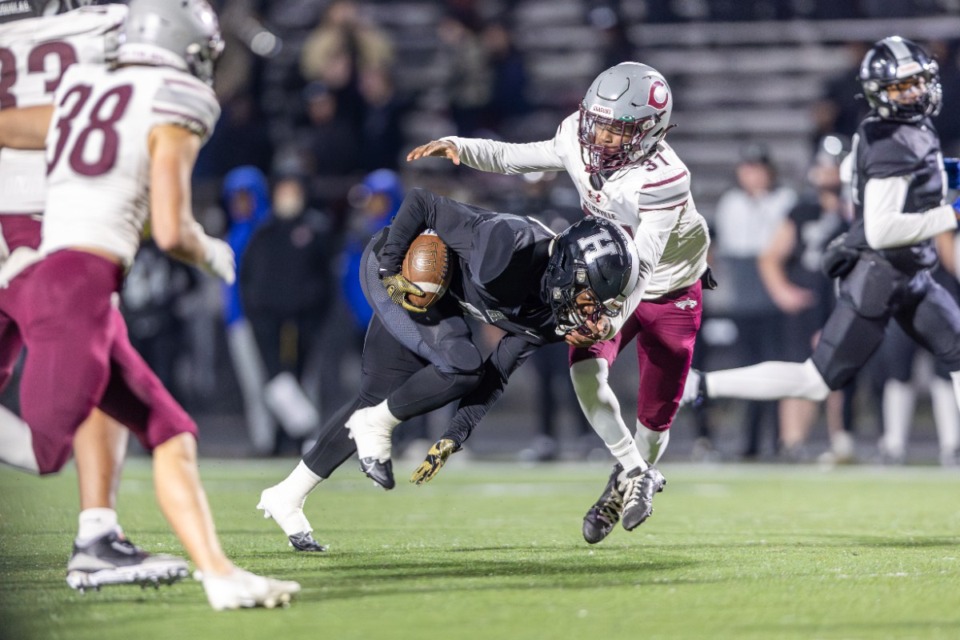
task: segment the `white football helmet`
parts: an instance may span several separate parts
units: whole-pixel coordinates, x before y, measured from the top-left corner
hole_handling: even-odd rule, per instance
[[[131,0],[117,57],[118,64],[135,64],[173,67],[190,73],[208,84],[212,84],[214,63],[222,51],[223,42],[217,16],[205,0]]]
[[[672,93],[664,77],[650,66],[634,62],[626,62],[607,69],[593,81],[580,105],[579,139],[586,169],[589,173],[609,172],[641,162],[652,153],[668,131],[673,104]],[[604,145],[597,137],[602,130],[621,138],[617,146]]]

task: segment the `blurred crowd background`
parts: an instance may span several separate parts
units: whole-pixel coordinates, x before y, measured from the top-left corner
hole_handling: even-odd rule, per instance
[[[386,0],[224,0],[218,5],[227,45],[215,82],[224,113],[195,173],[196,214],[209,231],[227,238],[240,257],[239,283],[231,289],[169,259],[146,243],[127,280],[122,302],[134,344],[201,425],[201,452],[219,456],[296,455],[325,418],[356,391],[363,336],[370,313],[356,279],[359,254],[367,238],[389,221],[409,187],[418,186],[496,210],[531,215],[560,230],[581,216],[577,196],[565,174],[511,177],[480,173],[436,159],[408,165],[403,157],[415,145],[449,134],[523,142],[550,138],[598,72],[625,59],[645,62],[665,74],[676,96],[669,141],[692,170],[694,198],[714,232],[712,263],[721,288],[704,295],[706,315],[695,366],[710,370],[810,351],[811,329],[792,320],[814,316],[830,305],[830,285],[817,271],[817,251],[842,228],[845,214],[836,168],[864,111],[855,72],[869,43],[895,33],[923,43],[940,61],[945,107],[936,122],[947,155],[960,155],[959,0]],[[879,356],[858,378],[857,385],[822,406],[723,401],[698,409],[680,409],[667,459],[955,463],[956,445],[941,424],[960,415],[937,409],[935,366],[922,354],[897,352]],[[518,371],[502,400],[468,442],[469,455],[537,461],[608,456],[580,414],[567,375],[565,346],[553,346]],[[909,442],[884,441],[884,391],[914,395]],[[398,429],[398,449],[439,436],[448,413],[441,411]],[[612,378],[630,425],[636,391],[635,358],[620,358]],[[944,242],[944,276],[955,283],[953,250]],[[794,224],[796,242],[785,244],[784,224]],[[830,447],[842,432],[849,448]],[[477,327],[492,341],[491,328]],[[409,448],[421,456],[427,445]]]

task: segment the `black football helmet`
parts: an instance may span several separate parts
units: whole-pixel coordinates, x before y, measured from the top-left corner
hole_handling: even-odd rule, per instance
[[[872,110],[885,119],[913,122],[939,114],[942,98],[942,89],[939,76],[939,65],[922,48],[913,42],[898,36],[892,36],[879,41],[867,52],[860,66],[859,77],[866,99]],[[890,98],[889,89],[898,85],[906,87],[913,83],[919,95],[911,102]]]
[[[562,232],[553,241],[548,265],[542,280],[542,293],[545,300],[549,303],[560,335],[582,328],[587,320],[597,321],[601,315],[613,317],[619,314],[626,298],[636,286],[639,275],[639,259],[634,243],[618,225],[603,219],[591,217],[579,221]],[[586,289],[591,293],[596,311],[588,316],[583,313],[576,299]]]

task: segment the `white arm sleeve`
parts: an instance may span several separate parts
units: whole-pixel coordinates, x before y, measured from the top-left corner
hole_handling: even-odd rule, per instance
[[[921,213],[909,213],[903,211],[909,184],[909,176],[897,176],[880,179],[869,179],[865,185],[863,214],[865,235],[868,244],[874,249],[882,249],[913,245],[948,230],[954,230],[957,226],[957,217],[951,205],[943,205]]]
[[[468,166],[483,171],[512,175],[540,171],[561,171],[565,168],[560,157],[555,148],[555,139],[531,143],[518,144],[482,139],[450,137],[444,139],[452,142],[457,146],[462,162]]]

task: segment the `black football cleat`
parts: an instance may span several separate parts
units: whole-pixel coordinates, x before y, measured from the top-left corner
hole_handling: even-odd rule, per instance
[[[653,499],[655,494],[662,491],[667,481],[660,471],[651,467],[642,473],[638,473],[632,477],[628,477],[624,491],[624,503],[622,515],[622,524],[626,530],[631,531],[645,521],[653,512]],[[638,467],[634,472],[640,471]]]
[[[620,519],[623,506],[623,496],[620,477],[623,471],[622,465],[617,463],[613,468],[605,488],[597,502],[588,510],[583,520],[582,531],[584,539],[590,544],[595,544],[600,542],[608,536]]]
[[[297,551],[308,552],[325,552],[327,547],[319,543],[312,537],[311,532],[308,531],[288,536],[289,542]]]
[[[392,490],[395,486],[395,480],[392,467],[392,460],[389,459],[384,462],[380,462],[377,458],[361,458],[359,461],[361,471],[376,484],[386,490]]]
[[[131,584],[143,586],[157,586],[161,584],[172,584],[190,575],[187,563],[183,558],[164,554],[151,554],[141,549],[128,540],[119,531],[114,530],[83,545],[74,544],[73,551],[67,567],[67,582],[70,587],[83,592],[88,589],[99,590],[101,586]]]

